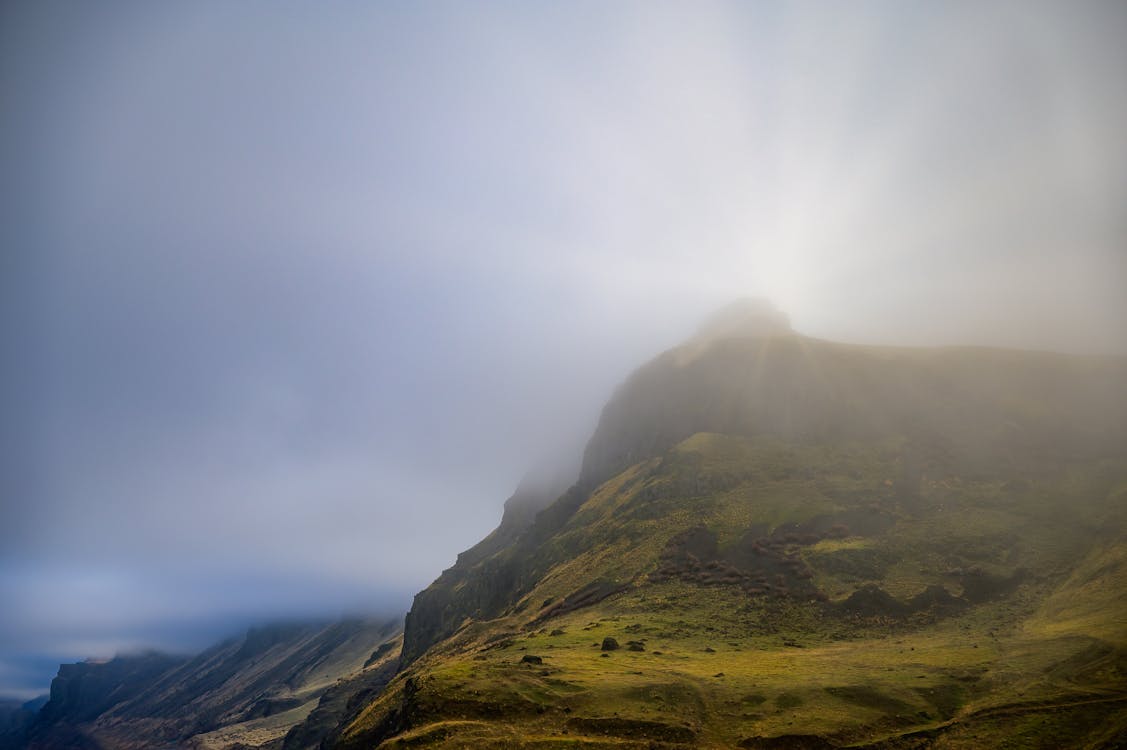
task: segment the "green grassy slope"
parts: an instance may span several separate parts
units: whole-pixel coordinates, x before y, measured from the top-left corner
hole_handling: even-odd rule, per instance
[[[906,503],[928,488],[924,478],[1022,482],[1060,475],[1069,464],[1127,453],[1127,360],[972,348],[900,349],[844,345],[788,334],[769,337],[698,338],[661,355],[635,372],[611,398],[587,447],[578,484],[546,510],[515,524],[507,514],[500,530],[465,555],[417,597],[405,625],[403,656],[407,664],[455,631],[466,617],[479,620],[497,618],[533,588],[575,544],[560,545],[560,532],[594,489],[632,466],[661,456],[698,432],[778,440],[783,444],[809,447],[883,444],[896,448],[896,464],[882,470],[894,493]],[[686,472],[683,486],[666,485],[662,504],[641,500],[649,513],[661,514],[699,493],[705,481],[718,488],[739,481],[745,469],[737,464],[731,477],[715,470],[702,478]],[[796,480],[773,488],[775,506],[790,513],[807,500],[793,493],[809,489]],[[796,471],[820,471],[821,455],[805,455]]]
[[[699,747],[1102,747],[1127,734],[1127,459],[1094,455],[1061,458],[1019,477],[1008,464],[991,473],[978,461],[919,461],[919,447],[903,436],[816,441],[697,433],[659,455],[632,465],[584,497],[566,496],[556,503],[567,505],[520,550],[521,596],[492,617],[462,616],[453,635],[431,647],[341,731],[340,747]],[[618,650],[603,650],[606,638],[617,640]]]

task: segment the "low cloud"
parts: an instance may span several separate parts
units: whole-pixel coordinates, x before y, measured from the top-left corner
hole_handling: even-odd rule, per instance
[[[769,296],[804,334],[854,341],[912,344],[968,343],[1081,351],[1125,352],[1127,94],[1121,85],[1127,10],[1102,4],[906,7],[902,5],[582,4],[565,8],[312,8],[272,4],[97,5],[14,2],[0,10],[4,257],[4,314],[14,369],[6,375],[0,582],[5,611],[0,690],[28,691],[38,664],[145,644],[194,649],[216,634],[265,617],[403,610],[417,591],[498,522],[503,501],[531,466],[573,467],[604,400],[635,365],[690,334],[704,316],[737,296]]]

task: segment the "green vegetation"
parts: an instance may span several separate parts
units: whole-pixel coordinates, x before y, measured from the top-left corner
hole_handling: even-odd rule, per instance
[[[1075,460],[1023,481],[951,465],[945,473],[923,474],[905,491],[902,468],[914,449],[905,439],[805,443],[701,433],[624,471],[590,494],[564,521],[542,529],[534,545],[502,566],[523,593],[495,618],[464,618],[453,635],[430,648],[343,729],[340,746],[589,748],[606,747],[835,747],[1094,747],[1127,731],[1127,535],[1122,517],[1127,501],[1127,460]],[[608,637],[623,647],[604,651]]]
[[[40,745],[73,747],[75,737],[94,737],[105,747],[135,747],[153,737],[218,748],[624,748],[1119,748],[1127,734],[1127,360],[978,349],[911,350],[841,345],[794,335],[767,320],[771,335],[738,335],[728,324],[658,357],[634,373],[606,406],[575,485],[563,492],[530,481],[507,502],[501,525],[416,596],[402,632],[356,633],[344,622],[319,635],[297,628],[256,630],[176,665],[129,659],[68,667],[45,709]]]

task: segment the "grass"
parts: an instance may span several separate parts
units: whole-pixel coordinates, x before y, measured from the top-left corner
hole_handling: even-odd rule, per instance
[[[500,706],[499,715],[475,726],[474,732],[561,734],[572,716],[615,718],[630,722],[656,722],[691,730],[700,746],[730,747],[746,737],[802,733],[841,738],[842,742],[938,726],[954,717],[1023,702],[1046,702],[1062,696],[1116,695],[1118,673],[1083,685],[1069,681],[1089,663],[1082,658],[1056,677],[1051,670],[1086,651],[1094,641],[1069,637],[989,638],[982,629],[997,622],[997,617],[959,618],[910,633],[866,634],[851,640],[830,641],[811,630],[749,635],[733,617],[687,619],[683,610],[668,618],[646,614],[649,603],[634,595],[585,612],[576,612],[553,624],[566,632],[556,636],[528,632],[501,648],[443,657],[423,667],[422,683],[437,714],[473,712],[468,706]],[[603,654],[596,645],[608,634],[621,641],[645,639],[647,651]],[[540,655],[544,665],[530,666],[519,662],[524,654]],[[677,599],[672,590],[659,596]]]
[[[428,652],[368,707],[345,732],[345,746],[368,747],[377,738],[394,737],[387,747],[633,747],[668,746],[731,747],[760,738],[813,734],[841,746],[861,746],[897,737],[916,737],[937,747],[1036,746],[1033,740],[1077,746],[1127,728],[1127,545],[1116,509],[1124,498],[1124,465],[1072,466],[1016,490],[998,477],[922,477],[917,494],[907,497],[892,488],[901,442],[808,446],[714,435],[696,435],[662,457],[633,467],[605,485],[537,552],[548,559],[547,571],[516,605],[497,619],[474,622]],[[730,555],[750,528],[805,562],[829,603],[747,593],[742,587],[654,576],[670,538],[699,526],[714,534],[720,556]],[[903,603],[933,585],[958,597],[971,574],[1010,584],[954,610],[921,609],[898,614],[844,611],[841,603],[862,585],[877,586]],[[541,602],[558,602],[597,579],[625,585],[625,590],[585,608],[540,620]],[[839,517],[872,527],[783,544],[781,533],[791,528],[821,528]],[[625,647],[611,653],[599,647],[609,635]],[[525,655],[539,656],[542,664],[521,663]],[[645,644],[642,652],[625,649],[630,641]]]

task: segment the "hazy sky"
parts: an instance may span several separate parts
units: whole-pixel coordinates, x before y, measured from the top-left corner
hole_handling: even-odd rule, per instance
[[[879,343],[974,343],[1089,351],[1127,352],[1127,4],[1107,3],[516,3],[25,2],[0,5],[0,216],[4,345],[0,581],[0,694],[45,689],[57,662],[147,645],[194,649],[224,631],[268,616],[395,610],[498,522],[502,503],[526,469],[550,455],[562,466],[573,460],[613,386],[644,359],[686,337],[705,314],[740,295],[767,295],[808,335]]]

